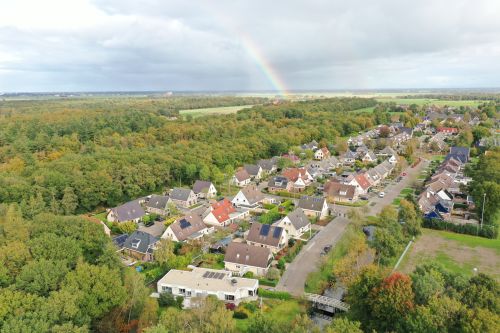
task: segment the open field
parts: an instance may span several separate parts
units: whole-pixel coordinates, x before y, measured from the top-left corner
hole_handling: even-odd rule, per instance
[[[296,300],[294,299],[290,300],[286,300],[264,299],[264,303],[263,312],[264,316],[270,318],[274,321],[286,323],[290,322],[299,314],[305,312],[305,307]],[[245,319],[235,319],[236,327],[238,332],[247,332],[249,323],[251,317],[255,316],[255,314],[250,314],[249,318]]]
[[[407,105],[415,104],[419,105],[428,104],[433,104],[439,106],[467,106],[476,107],[484,101],[468,100],[456,100],[458,101],[444,100],[433,99],[421,98],[410,99],[400,98],[381,98],[379,97],[375,99],[379,102],[393,102],[397,104],[409,104]]]
[[[189,109],[185,110],[181,110],[179,111],[180,115],[184,117],[188,115],[190,115],[196,118],[201,116],[217,114],[217,115],[226,114],[231,114],[243,109],[252,107],[254,105],[244,105],[240,106],[218,107],[211,108]]]
[[[411,273],[417,265],[434,261],[440,264],[451,271],[469,276],[473,275],[473,268],[478,268],[479,272],[483,272],[491,275],[500,280],[500,240],[482,238],[480,237],[427,229],[423,229],[423,233],[413,245],[408,253],[401,263],[400,270],[405,273]]]

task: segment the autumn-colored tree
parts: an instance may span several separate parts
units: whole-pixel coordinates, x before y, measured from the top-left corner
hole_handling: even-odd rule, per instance
[[[412,282],[409,276],[398,272],[395,272],[383,280],[381,284],[370,292],[369,297],[369,302],[375,324],[380,331],[390,331],[399,330],[403,327],[405,318],[414,308],[414,294],[412,288]]]

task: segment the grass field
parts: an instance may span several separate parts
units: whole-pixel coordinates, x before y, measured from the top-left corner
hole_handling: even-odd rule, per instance
[[[469,276],[473,275],[473,269],[476,268],[480,271],[491,275],[497,279],[500,279],[500,240],[494,239],[489,239],[473,236],[427,229],[423,229],[423,233],[413,245],[401,264],[400,270],[406,273],[411,273],[417,265],[434,261],[442,265],[447,269],[453,272]]]
[[[254,105],[244,105],[240,106],[219,107],[209,108],[203,108],[197,109],[181,110],[179,111],[180,115],[184,117],[188,115],[190,115],[194,117],[194,118],[207,115],[219,115],[236,113],[238,111],[243,109],[252,107]]]
[[[419,99],[419,98],[414,99],[396,98],[376,98],[377,101],[382,102],[393,102],[397,104],[409,104],[407,105],[415,104],[419,105],[428,104],[433,104],[439,106],[467,106],[476,107],[483,102],[482,101],[468,100],[451,101],[447,100],[429,99],[423,98]]]

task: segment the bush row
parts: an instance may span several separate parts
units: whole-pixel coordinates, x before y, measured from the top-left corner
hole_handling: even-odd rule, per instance
[[[262,297],[269,298],[284,300],[288,300],[292,298],[292,297],[288,292],[276,291],[267,290],[260,288],[258,290],[258,295]]]
[[[450,231],[462,234],[466,234],[488,238],[493,239],[497,238],[498,232],[498,227],[494,225],[483,225],[482,229],[479,226],[471,224],[455,224],[441,220],[435,219],[424,219],[422,226],[426,228]]]

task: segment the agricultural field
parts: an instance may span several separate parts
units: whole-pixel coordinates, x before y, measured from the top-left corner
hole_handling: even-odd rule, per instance
[[[231,114],[243,109],[252,107],[254,105],[243,105],[239,106],[218,107],[208,108],[191,109],[183,110],[179,110],[179,114],[184,117],[190,115],[194,118],[207,115],[216,115]]]
[[[476,107],[484,101],[470,100],[445,100],[422,98],[409,99],[403,98],[380,98],[380,97],[375,99],[379,102],[393,102],[397,104],[409,104],[407,105],[415,104],[420,105],[429,104],[433,104],[439,106],[465,106]]]
[[[475,267],[480,272],[486,273],[500,280],[500,240],[496,239],[489,239],[473,236],[453,233],[428,229],[423,229],[423,233],[411,247],[406,256],[401,263],[400,270],[405,273],[411,273],[417,265],[434,261],[440,264],[449,270],[455,273],[460,273],[466,276],[473,276]]]

